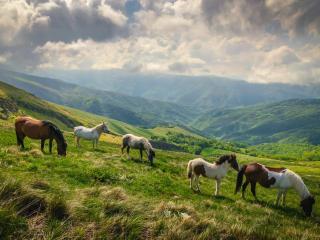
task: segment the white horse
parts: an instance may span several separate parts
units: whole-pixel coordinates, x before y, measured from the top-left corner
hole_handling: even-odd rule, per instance
[[[83,126],[80,126],[74,127],[74,134],[76,139],[77,147],[80,147],[80,138],[82,138],[88,140],[92,140],[93,146],[93,148],[97,147],[98,142],[100,137],[102,133],[108,133],[110,132],[107,126],[104,122],[92,128],[88,128]]]
[[[199,178],[201,174],[204,177],[210,178],[214,178],[216,181],[216,185],[215,196],[219,195],[221,181],[226,175],[230,167],[231,167],[237,171],[239,171],[239,166],[237,162],[235,153],[230,155],[224,155],[219,158],[215,163],[210,163],[206,161],[201,158],[197,158],[189,161],[187,169],[188,177],[190,180],[190,188],[194,191],[200,192],[199,183]],[[193,183],[195,183],[197,189],[194,190]]]
[[[123,155],[123,149],[127,148],[127,154],[129,159],[130,157],[129,152],[131,147],[132,148],[135,149],[139,149],[140,153],[140,159],[142,162],[143,155],[143,151],[145,151],[147,155],[151,165],[153,165],[153,159],[155,156],[155,152],[151,144],[147,139],[143,137],[139,137],[132,134],[127,134],[123,136],[122,141],[122,146],[121,150]]]

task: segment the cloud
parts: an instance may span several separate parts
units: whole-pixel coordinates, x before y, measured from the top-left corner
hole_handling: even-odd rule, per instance
[[[286,0],[280,1],[270,0],[141,0],[18,0],[6,2],[0,6],[0,50],[1,62],[25,68],[58,69],[122,69],[127,71],[154,72],[195,75],[221,75],[227,77],[239,78],[257,82],[283,82],[302,83],[319,82],[319,67],[320,18],[317,13],[320,2],[316,0]]]
[[[297,84],[302,84],[319,83],[320,75],[320,64],[318,64],[320,59],[320,55],[314,55],[312,59],[303,57],[303,53],[301,57],[296,54],[294,50],[289,48],[286,46],[282,46],[278,48],[265,53],[263,57],[261,62],[255,64],[252,68],[251,74],[248,79],[249,81],[258,82],[268,83],[273,82],[277,82]],[[319,54],[320,45],[317,50]]]
[[[28,1],[22,0],[6,1],[0,5],[0,29],[1,33],[0,38],[0,53],[5,50],[12,52],[12,59],[17,61],[22,65],[27,65],[31,57],[36,64],[38,57],[33,55],[33,49],[48,42],[71,42],[80,39],[92,39],[96,41],[105,41],[128,36],[129,30],[127,22],[127,18],[124,14],[124,5],[125,1],[95,0],[85,0],[79,1],[71,0],[67,1],[59,0],[38,1],[32,0]],[[23,56],[26,61],[20,60]]]
[[[216,0],[202,0],[202,10],[205,18],[209,26],[215,31],[225,31],[238,34],[247,34],[254,33],[254,34],[266,31],[275,32],[278,34],[287,34],[292,37],[303,36],[304,34],[311,35],[320,35],[320,18],[319,16],[320,2],[316,0],[308,0],[304,1],[292,0],[285,0],[281,1],[273,0],[226,0],[222,1]]]

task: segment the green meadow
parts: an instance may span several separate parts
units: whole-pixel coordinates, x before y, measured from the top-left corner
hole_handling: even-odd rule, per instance
[[[177,239],[319,239],[320,209],[317,198],[312,218],[304,217],[299,206],[299,196],[291,189],[288,194],[286,207],[275,207],[276,191],[257,187],[258,202],[254,201],[249,189],[247,191],[247,200],[242,200],[240,194],[234,195],[236,172],[231,170],[222,182],[221,196],[214,197],[215,181],[201,178],[201,193],[197,194],[190,191],[186,171],[187,162],[196,156],[187,153],[157,150],[156,155],[155,166],[151,167],[146,160],[142,161],[138,160],[138,152],[133,150],[131,160],[120,154],[120,146],[109,138],[103,138],[96,150],[91,149],[91,143],[83,141],[80,149],[75,148],[72,133],[65,132],[68,144],[68,153],[66,157],[59,157],[54,149],[53,155],[40,152],[40,142],[26,139],[26,150],[21,151],[17,149],[12,119],[8,121],[0,120],[0,233],[1,239]],[[271,166],[282,166],[287,167],[301,175],[314,196],[320,195],[320,161],[277,160],[237,154],[239,163],[258,162]],[[205,158],[209,161],[214,161],[216,155],[226,153],[226,150],[221,150],[212,155],[208,151]]]

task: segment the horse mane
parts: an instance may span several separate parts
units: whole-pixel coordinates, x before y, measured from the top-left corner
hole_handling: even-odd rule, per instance
[[[228,160],[234,156],[233,154],[228,154],[230,155],[224,155],[220,156],[218,160],[214,162],[216,163],[214,164],[220,165],[224,163],[224,162]]]
[[[48,126],[55,134],[60,141],[65,142],[64,136],[63,135],[61,131],[56,125],[49,121],[45,120],[42,121],[42,122],[44,126]]]
[[[302,198],[304,198],[310,195],[311,195],[306,185],[301,177],[296,173],[288,169],[286,170],[286,174],[288,174],[290,179],[294,184],[294,187],[298,193],[299,193]]]

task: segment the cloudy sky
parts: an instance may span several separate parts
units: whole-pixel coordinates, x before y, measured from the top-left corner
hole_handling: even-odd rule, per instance
[[[5,67],[28,71],[63,69],[88,69],[99,70],[118,69],[126,71],[149,73],[167,73],[189,75],[218,75],[227,77],[244,79],[253,82],[281,82],[302,84],[307,83],[320,83],[320,0],[314,0],[0,0],[0,64]]]

